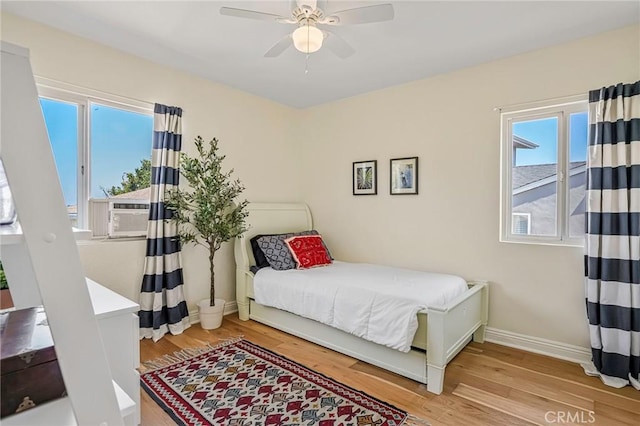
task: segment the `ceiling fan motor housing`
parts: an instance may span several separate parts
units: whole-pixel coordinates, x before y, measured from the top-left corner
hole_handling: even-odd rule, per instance
[[[320,21],[324,18],[324,12],[320,9],[312,9],[306,5],[304,6],[295,8],[292,12],[294,19],[300,23],[302,21],[313,21],[314,23]]]

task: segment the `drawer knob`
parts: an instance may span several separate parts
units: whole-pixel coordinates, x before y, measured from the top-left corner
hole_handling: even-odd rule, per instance
[[[19,405],[15,412],[16,413],[18,413],[34,407],[37,405],[28,397],[28,396],[23,398],[23,400]]]
[[[29,352],[23,353],[19,355],[20,359],[26,364],[30,364],[36,353],[36,351],[33,351]]]

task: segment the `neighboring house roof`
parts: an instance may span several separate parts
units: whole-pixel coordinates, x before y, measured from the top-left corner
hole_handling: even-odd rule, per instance
[[[512,189],[517,189],[530,184],[556,175],[557,164],[539,164],[535,165],[517,166],[512,169]],[[581,162],[571,162],[569,167],[570,171],[582,167],[587,163],[583,161]]]
[[[145,188],[130,192],[121,194],[115,196],[109,197],[112,198],[122,199],[141,200],[150,200],[150,187]]]
[[[534,149],[540,146],[533,142],[519,136],[513,135],[513,147],[518,149]]]

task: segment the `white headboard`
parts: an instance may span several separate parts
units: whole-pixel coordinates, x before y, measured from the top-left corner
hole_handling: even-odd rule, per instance
[[[249,203],[247,207],[249,214],[247,221],[249,225],[249,230],[241,237],[236,239],[235,244],[235,257],[237,269],[243,271],[249,271],[250,266],[255,264],[253,253],[251,247],[250,240],[253,236],[261,234],[276,234],[290,232],[296,232],[310,230],[313,228],[311,213],[307,205],[303,203]]]

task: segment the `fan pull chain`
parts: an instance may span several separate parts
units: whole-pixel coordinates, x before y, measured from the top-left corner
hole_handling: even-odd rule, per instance
[[[305,75],[309,74],[308,73],[308,66],[310,54],[309,51],[309,50],[310,28],[309,23],[307,18],[307,50],[305,64]]]

